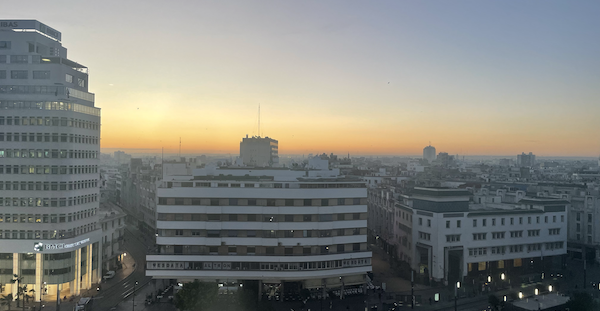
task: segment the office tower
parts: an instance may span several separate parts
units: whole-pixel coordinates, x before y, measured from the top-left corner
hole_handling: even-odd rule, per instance
[[[101,268],[100,241],[102,231],[98,227],[99,185],[100,109],[94,106],[94,94],[88,92],[88,75],[86,67],[68,58],[66,48],[62,46],[60,32],[35,20],[0,20],[0,223],[0,266],[3,272],[0,276],[0,283],[5,284],[2,294],[16,294],[16,284],[9,284],[14,274],[23,278],[20,286],[27,284],[29,289],[35,289],[35,300],[56,300],[58,286],[61,290],[60,297],[78,294],[98,280]]]

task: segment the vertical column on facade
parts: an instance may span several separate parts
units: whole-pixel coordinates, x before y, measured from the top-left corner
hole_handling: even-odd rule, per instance
[[[96,283],[100,283],[102,279],[102,268],[103,262],[102,249],[100,243],[100,242],[97,243],[98,247],[98,253],[96,254],[97,258],[97,263],[98,268],[96,269],[96,273],[94,279],[98,282]],[[145,261],[145,256],[144,258],[144,263]],[[108,260],[107,263],[110,263]]]
[[[13,253],[13,275],[19,275],[20,277],[20,270],[19,253]],[[12,284],[11,288],[11,292],[13,295],[13,299],[17,300],[17,292],[18,294],[17,286],[22,284],[17,284],[16,282]]]
[[[81,248],[80,248],[75,251],[75,272],[74,289],[73,291],[74,295],[79,295],[81,291]]]
[[[262,280],[259,280],[258,283],[258,301],[261,301],[262,299],[262,286],[263,288]]]
[[[86,276],[87,274],[86,281],[87,281],[86,288],[91,288],[92,280],[92,245],[94,244],[90,244],[86,247],[88,248],[86,255],[87,255]]]
[[[35,286],[34,289],[36,294],[35,295],[35,300],[36,302],[40,302],[43,294],[43,277],[44,273],[43,264],[43,254],[37,252],[36,257],[35,282]]]

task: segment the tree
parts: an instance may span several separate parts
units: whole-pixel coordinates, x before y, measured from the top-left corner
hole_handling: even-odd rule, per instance
[[[575,292],[571,297],[571,299],[567,302],[566,306],[569,310],[574,311],[583,311],[600,310],[598,303],[594,301],[593,297],[589,293],[583,292]]]
[[[492,308],[493,311],[499,311],[503,310],[505,305],[504,302],[494,295],[490,295],[488,299],[488,302]]]
[[[216,283],[202,282],[196,280],[190,283],[185,283],[176,295],[176,307],[181,310],[190,310],[199,311],[208,310],[217,298],[218,292],[218,288]]]
[[[20,305],[20,296],[22,295],[23,291],[23,290],[20,285],[22,283],[23,279],[23,277],[20,277],[16,274],[14,274],[11,283],[14,284],[16,283],[17,287],[17,295],[16,299],[17,303],[17,309]],[[23,304],[23,309],[24,307],[24,302]]]
[[[11,310],[11,306],[13,299],[13,295],[11,294],[7,294],[9,295],[2,295],[4,296],[0,298],[0,305],[5,306],[5,305],[7,306],[9,311]]]

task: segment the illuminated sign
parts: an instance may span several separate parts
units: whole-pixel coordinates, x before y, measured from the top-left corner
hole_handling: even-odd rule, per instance
[[[86,238],[86,239],[79,241],[71,243],[54,243],[50,244],[50,243],[45,244],[41,242],[38,242],[34,243],[34,251],[39,252],[46,250],[57,250],[68,249],[76,247],[84,244],[90,242],[90,238]]]

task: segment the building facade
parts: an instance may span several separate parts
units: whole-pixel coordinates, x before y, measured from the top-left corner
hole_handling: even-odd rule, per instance
[[[430,145],[428,146],[426,146],[423,150],[423,159],[427,160],[430,164],[431,163],[436,160],[436,148]]]
[[[245,137],[240,144],[240,158],[242,159],[243,165],[261,167],[275,167],[279,165],[278,146],[278,141],[268,137],[262,137],[256,136],[254,137]]]
[[[0,283],[4,284],[2,294],[12,293],[16,297],[16,284],[9,284],[15,274],[23,278],[21,283],[36,291],[35,300],[39,302],[40,294],[46,293],[45,299],[55,299],[58,288],[60,296],[77,294],[99,280],[101,263],[100,247],[101,231],[98,225],[99,187],[100,109],[94,106],[94,94],[88,92],[88,76],[86,67],[67,58],[67,49],[61,45],[61,33],[35,20],[1,20],[0,25],[0,154],[0,233]]]
[[[546,198],[523,198],[516,204],[492,203],[470,203],[471,193],[463,189],[421,188],[416,187],[412,195],[412,207],[402,206],[413,210],[413,237],[414,253],[413,268],[420,274],[432,280],[452,283],[457,281],[472,280],[472,284],[490,285],[489,279],[496,282],[505,281],[507,286],[510,279],[514,282],[524,274],[539,275],[560,268],[567,252],[567,210],[570,203],[566,200]],[[507,278],[502,281],[501,276]]]
[[[517,166],[522,167],[534,167],[535,163],[535,155],[530,152],[529,154],[522,153],[521,155],[517,155]]]
[[[367,246],[367,192],[363,181],[338,175],[337,170],[296,171],[279,169],[226,169],[204,168],[195,170],[191,176],[167,176],[157,190],[158,235],[157,240],[159,253],[147,256],[147,275],[155,278],[176,279],[183,282],[192,280],[215,281],[223,283],[258,281],[263,292],[283,294],[297,292],[303,288],[316,290],[363,286],[367,272],[371,271],[371,253]]]

